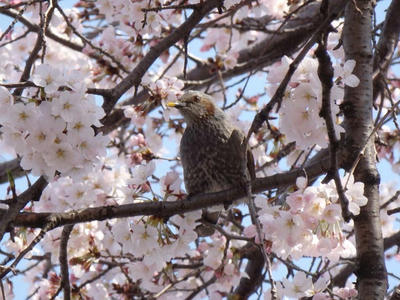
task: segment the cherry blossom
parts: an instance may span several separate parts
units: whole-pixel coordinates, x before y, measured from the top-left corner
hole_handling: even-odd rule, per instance
[[[359,79],[353,74],[352,73],[355,67],[356,63],[354,60],[348,60],[343,64],[345,65],[340,65],[335,68],[335,77],[337,77],[342,80],[344,84],[349,86],[352,87],[356,87],[359,83]]]
[[[50,94],[55,93],[58,89],[63,83],[64,82],[63,73],[58,69],[54,68],[48,64],[42,64],[38,66],[37,67],[33,76],[32,77],[32,81],[37,85],[45,88],[45,92]]]
[[[288,141],[296,141],[296,146],[300,149],[308,149],[313,146],[317,145],[322,148],[327,147],[328,143],[325,121],[319,115],[322,103],[321,104],[320,84],[318,80],[317,67],[317,63],[315,59],[307,58],[301,62],[294,75],[282,102],[282,106],[280,110],[280,119],[279,123],[282,131],[285,134]],[[270,71],[267,78],[271,84],[267,91],[272,95],[280,82],[279,78],[282,78],[287,71],[292,60],[284,56],[278,66]],[[337,120],[336,115],[340,112],[337,103],[332,103],[331,108],[333,120]],[[346,67],[346,75],[350,81],[355,80],[355,75],[351,75],[354,67],[349,69],[348,65],[352,65],[351,60]],[[344,129],[335,122],[335,131],[337,138]],[[341,99],[343,95],[339,95],[335,92],[333,98],[336,99]],[[344,73],[335,74],[336,77],[345,76]],[[334,84],[334,91],[336,91],[340,88]],[[293,122],[299,126],[292,126]]]
[[[311,296],[312,283],[312,279],[307,277],[305,273],[301,272],[297,272],[294,276],[293,281],[289,281],[288,279],[284,278],[282,282],[284,286],[284,294],[289,297],[297,299],[303,297],[307,296]]]

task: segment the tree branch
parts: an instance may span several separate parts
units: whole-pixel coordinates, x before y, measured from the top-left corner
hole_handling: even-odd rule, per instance
[[[40,50],[45,48],[45,43],[44,36],[48,30],[48,26],[54,12],[55,7],[51,3],[47,9],[44,16],[41,15],[41,23],[38,27],[37,36],[35,44],[27,60],[26,61],[24,69],[20,78],[20,82],[25,82],[29,79],[32,67],[39,54]],[[23,93],[23,88],[16,88],[13,94],[15,96],[19,96]],[[22,16],[17,15],[20,17]],[[42,14],[42,12],[39,13]],[[44,55],[44,49],[43,51]]]

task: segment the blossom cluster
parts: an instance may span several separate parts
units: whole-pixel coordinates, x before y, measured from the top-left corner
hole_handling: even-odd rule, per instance
[[[283,259],[290,257],[299,260],[302,256],[323,257],[329,258],[333,262],[338,261],[340,257],[353,257],[355,253],[355,248],[352,242],[345,237],[342,230],[344,226],[338,196],[333,180],[327,184],[305,187],[305,180],[302,176],[298,181],[298,190],[287,195],[286,203],[283,207],[279,205],[273,206],[268,205],[266,199],[260,196],[256,198],[256,204],[260,209],[260,221],[264,229],[265,239],[272,241],[271,250]],[[345,195],[349,201],[349,211],[356,216],[360,213],[360,206],[367,205],[367,198],[363,195],[364,189],[364,184],[360,182],[355,182],[352,176],[343,179],[343,186],[347,187]],[[250,236],[255,236],[253,224],[247,229]]]
[[[84,79],[79,71],[60,70],[47,64],[37,65],[31,80],[39,87],[39,95],[33,96],[28,95],[14,98],[5,87],[0,89],[0,110],[9,112],[0,116],[2,139],[8,143],[21,158],[21,166],[27,170],[32,170],[32,174],[37,176],[41,175],[54,176],[56,171],[64,175],[79,175],[90,170],[99,157],[105,155],[108,138],[100,134],[95,134],[93,127],[101,126],[100,120],[104,115],[103,109],[97,105],[94,97],[87,95]]]
[[[322,103],[322,87],[317,73],[318,67],[318,63],[315,58],[305,57],[300,64],[290,81],[283,98],[281,107],[279,111],[279,127],[282,133],[285,134],[287,142],[295,141],[297,149],[304,150],[309,149],[315,145],[322,149],[328,146],[328,140],[325,122],[320,114]],[[338,123],[339,106],[344,94],[344,84],[353,87],[358,86],[359,80],[352,72],[355,66],[355,60],[349,60],[342,64],[338,58],[334,66],[334,84],[331,90],[331,112],[335,127],[335,132],[338,137],[344,130]],[[267,79],[270,84],[268,91],[269,95],[272,97],[276,89],[288,70],[292,59],[284,56],[278,64],[270,69]]]

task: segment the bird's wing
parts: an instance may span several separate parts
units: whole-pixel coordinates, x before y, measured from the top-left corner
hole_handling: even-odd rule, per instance
[[[205,142],[204,137],[200,139],[198,135],[191,135],[192,133],[186,129],[180,145],[181,158],[184,174],[185,187],[188,193],[193,194],[204,192],[212,192],[234,187],[238,185],[245,186],[254,177],[254,161],[250,150],[244,142],[245,138],[244,133],[237,129],[227,130],[230,134],[209,137]]]
[[[255,178],[255,164],[253,155],[251,150],[248,144],[245,144],[246,139],[244,134],[241,130],[235,129],[232,132],[230,137],[228,143],[230,147],[235,148],[235,152],[239,155],[238,159],[242,159],[241,160],[246,162],[247,163],[243,166],[243,170],[248,170],[250,177],[251,181]]]
[[[247,156],[247,168],[249,172],[251,180],[253,180],[256,178],[255,169],[255,162],[254,157],[252,153],[251,149],[249,145],[247,145],[247,152],[246,150]]]

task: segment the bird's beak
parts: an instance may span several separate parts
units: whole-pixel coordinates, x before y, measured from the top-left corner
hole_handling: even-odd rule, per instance
[[[173,107],[178,109],[183,107],[183,105],[181,103],[177,102],[169,102],[165,105],[168,107]]]

